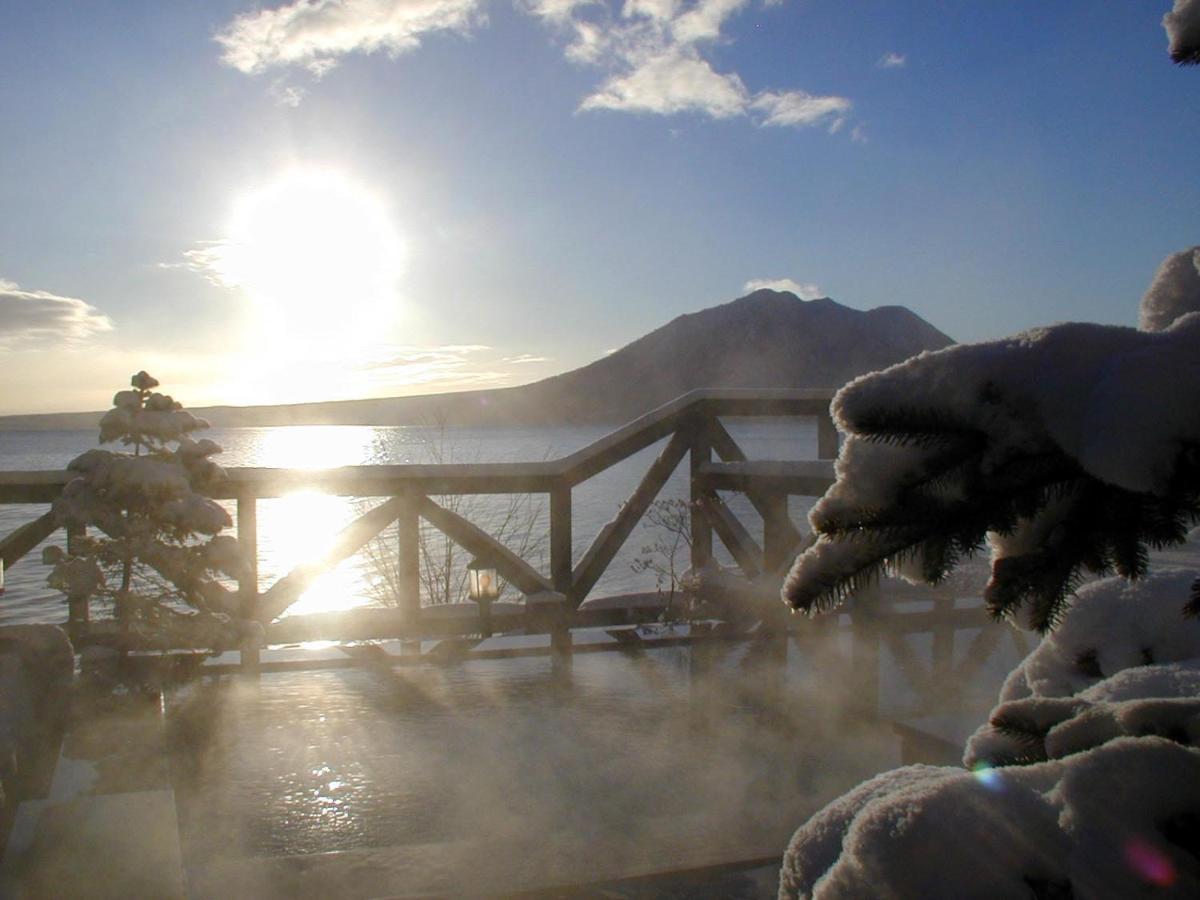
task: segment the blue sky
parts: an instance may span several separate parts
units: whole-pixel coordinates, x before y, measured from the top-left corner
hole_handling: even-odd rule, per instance
[[[186,403],[284,402],[518,384],[584,364],[677,316],[744,295],[748,283],[786,279],[858,309],[902,303],[957,339],[974,342],[1065,319],[1136,324],[1137,302],[1163,256],[1196,243],[1200,184],[1192,175],[1200,133],[1200,73],[1171,65],[1160,20],[1169,2],[787,0],[772,2],[638,0],[624,6],[554,0],[347,0],[343,3],[6,3],[0,35],[0,209],[0,352],[6,360],[0,412],[102,408],[132,370],[147,368]]]

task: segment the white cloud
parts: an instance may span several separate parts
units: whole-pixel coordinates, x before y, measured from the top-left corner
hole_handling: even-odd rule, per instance
[[[319,78],[335,66],[341,57],[351,53],[371,54],[382,50],[392,56],[417,48],[423,35],[438,31],[465,32],[481,18],[481,0],[299,0],[283,6],[239,15],[215,37],[223,49],[222,62],[244,73],[253,74],[277,67],[303,66]]]
[[[831,132],[839,129],[852,104],[847,98],[836,96],[816,96],[800,90],[750,92],[737,72],[719,72],[704,54],[709,45],[725,39],[721,31],[729,19],[747,6],[747,0],[702,0],[688,5],[680,0],[628,0],[617,15],[606,5],[591,3],[584,5],[564,0],[542,0],[526,10],[570,34],[564,53],[574,63],[598,67],[607,73],[602,85],[582,100],[580,110],[607,110],[665,115],[693,113],[719,120],[745,116],[763,126],[809,127],[829,124]]]
[[[600,0],[526,0],[526,2],[518,2],[518,6],[528,13],[549,22],[563,24],[569,21],[576,10],[596,5]]]
[[[776,291],[784,291],[792,293],[804,300],[812,300],[826,296],[819,286],[813,283],[801,283],[789,278],[780,279],[755,279],[747,281],[742,289],[749,292],[765,289]]]
[[[531,364],[551,361],[551,358],[532,354],[520,354],[516,356],[503,358],[503,362],[510,364]]]
[[[381,379],[389,383],[447,388],[501,384],[511,379],[509,373],[483,367],[491,364],[476,362],[479,355],[492,349],[486,344],[460,344],[425,347],[415,346],[402,346],[390,348],[386,358],[364,363],[358,368],[378,374]]]
[[[1169,51],[1173,60],[1181,64],[1200,64],[1200,0],[1175,0],[1172,11],[1166,14],[1162,20],[1169,39]]]
[[[906,55],[894,52],[887,52],[876,63],[877,67],[885,69],[905,67],[907,60]]]
[[[802,91],[791,91],[778,93],[766,91],[759,94],[750,104],[750,108],[763,114],[762,126],[814,126],[828,121],[832,132],[840,130],[845,116],[851,109],[851,102],[846,98],[834,96],[814,96]]]
[[[676,50],[648,60],[624,75],[611,78],[595,93],[586,98],[581,105],[581,109],[604,109],[662,114],[698,112],[720,120],[744,114],[747,102],[747,91],[737,74],[725,75],[716,73],[707,62],[693,53]]]
[[[719,119],[745,117],[763,126],[813,127],[827,125],[836,132],[852,106],[846,97],[813,95],[801,90],[765,90],[752,94],[736,72],[719,72],[705,54],[710,45],[730,41],[723,30],[729,19],[749,7],[749,0],[625,0],[619,8],[606,0],[517,0],[519,7],[565,36],[564,52],[569,61],[602,69],[602,83],[581,101],[579,110],[604,110],[665,115],[688,113]],[[248,75],[284,67],[301,67],[319,79],[350,53],[370,54],[382,51],[393,57],[420,46],[422,37],[433,32],[466,32],[485,19],[482,0],[295,0],[287,5],[238,15],[215,37],[223,49],[222,62]],[[282,105],[297,106],[304,96],[304,89],[278,79],[269,92]]]
[[[112,322],[84,300],[44,292],[20,289],[16,283],[0,278],[0,345],[8,346],[27,343],[76,342],[86,339],[97,333],[112,330]]]

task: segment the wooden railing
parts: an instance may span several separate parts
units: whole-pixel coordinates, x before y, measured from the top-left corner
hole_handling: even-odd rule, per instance
[[[295,616],[272,627],[273,639],[462,636],[479,632],[478,618],[434,616],[420,606],[420,521],[424,520],[478,559],[485,560],[526,599],[496,619],[497,630],[512,627],[551,633],[552,653],[570,653],[572,626],[638,623],[657,616],[662,607],[644,603],[625,605],[590,600],[593,589],[676,469],[687,459],[691,508],[691,566],[698,571],[712,559],[715,534],[748,580],[764,573],[781,574],[806,539],[788,515],[788,496],[820,496],[832,482],[838,439],[829,414],[830,390],[704,390],[688,393],[570,455],[546,462],[354,466],[321,470],[233,468],[211,496],[236,501],[237,534],[251,566],[238,585],[236,602],[245,617],[268,625],[286,611],[321,574],[354,554],[395,522],[397,529],[397,610],[361,617],[357,626],[337,632],[306,632]],[[306,561],[261,591],[257,569],[258,501],[303,489],[359,498],[387,498],[342,530],[322,557]],[[500,494],[542,494],[549,500],[549,571],[547,575],[434,496]],[[665,438],[665,445],[613,519],[603,527],[578,559],[573,555],[573,488]],[[810,417],[816,419],[817,459],[801,461],[748,460],[721,417]],[[874,596],[866,596],[853,607],[856,669],[866,695],[877,693],[880,626],[890,618]],[[65,471],[0,472],[0,503],[51,504],[71,475]],[[59,527],[50,512],[0,540],[0,556],[8,569]],[[753,630],[786,635],[787,619],[777,597],[746,611]],[[720,496],[719,491],[743,493],[762,521],[761,546]],[[945,610],[958,628],[979,627],[985,620],[979,612]],[[927,627],[935,630],[935,660],[945,661],[945,625],[931,620]],[[896,626],[886,644],[902,655],[896,636],[906,630]],[[242,659],[253,662],[258,650],[246,647]],[[901,662],[919,676],[907,656]]]
[[[575,608],[584,600],[683,458],[690,457],[691,497],[701,514],[693,516],[692,565],[700,567],[711,557],[714,530],[749,574],[776,567],[800,542],[800,534],[785,514],[788,493],[820,494],[831,481],[838,440],[828,413],[830,390],[739,391],[708,390],[691,392],[568,456],[547,462],[515,463],[354,466],[313,471],[248,467],[228,469],[228,479],[210,492],[212,498],[236,500],[238,535],[249,560],[257,560],[257,501],[304,489],[345,496],[390,498],[346,527],[320,559],[308,561],[260,593],[256,571],[248,572],[240,588],[247,617],[270,623],[296,601],[316,576],[351,555],[393,523],[399,524],[400,608],[415,616],[419,608],[418,521],[423,518],[475,556],[488,559],[502,576],[527,596],[554,591]],[[432,496],[505,494],[540,493],[549,497],[550,572],[548,577],[462,516],[432,500]],[[572,488],[666,437],[669,441],[613,521],[603,528],[577,563],[572,556]],[[721,416],[754,417],[807,416],[817,418],[818,461],[751,463],[720,421]],[[67,471],[0,472],[0,503],[52,503],[71,476]],[[47,513],[0,541],[0,555],[8,569],[59,527],[52,514]],[[765,548],[759,548],[715,492],[728,489],[745,491],[764,520]]]

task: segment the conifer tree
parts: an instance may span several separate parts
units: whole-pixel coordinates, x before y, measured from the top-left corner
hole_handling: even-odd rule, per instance
[[[96,598],[109,601],[122,629],[161,639],[174,637],[203,644],[222,645],[235,641],[235,594],[218,583],[221,575],[237,578],[245,565],[236,539],[220,533],[232,524],[227,510],[200,492],[225,477],[223,469],[209,458],[222,451],[211,439],[194,440],[191,435],[209,424],[189,413],[173,397],[154,391],[159,382],[142,370],[131,378],[131,389],[118,392],[100,424],[100,444],[120,443],[126,450],[91,449],[67,465],[74,475],[53,507],[59,523],[76,533],[91,528],[89,536],[70,540],[67,552],[58,547],[48,547],[43,559],[53,566],[48,582],[77,603]]]

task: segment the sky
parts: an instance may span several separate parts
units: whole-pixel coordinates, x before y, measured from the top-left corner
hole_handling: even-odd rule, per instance
[[[1171,65],[1161,20],[1171,0],[699,0],[500,0],[406,0],[27,3],[0,0],[0,359],[0,413],[102,409],[133,372],[145,368],[188,405],[296,402],[517,385],[586,364],[675,318],[771,285],[861,309],[903,304],[959,341],[981,341],[1068,319],[1136,325],[1138,301],[1163,257],[1198,242],[1200,72]]]

